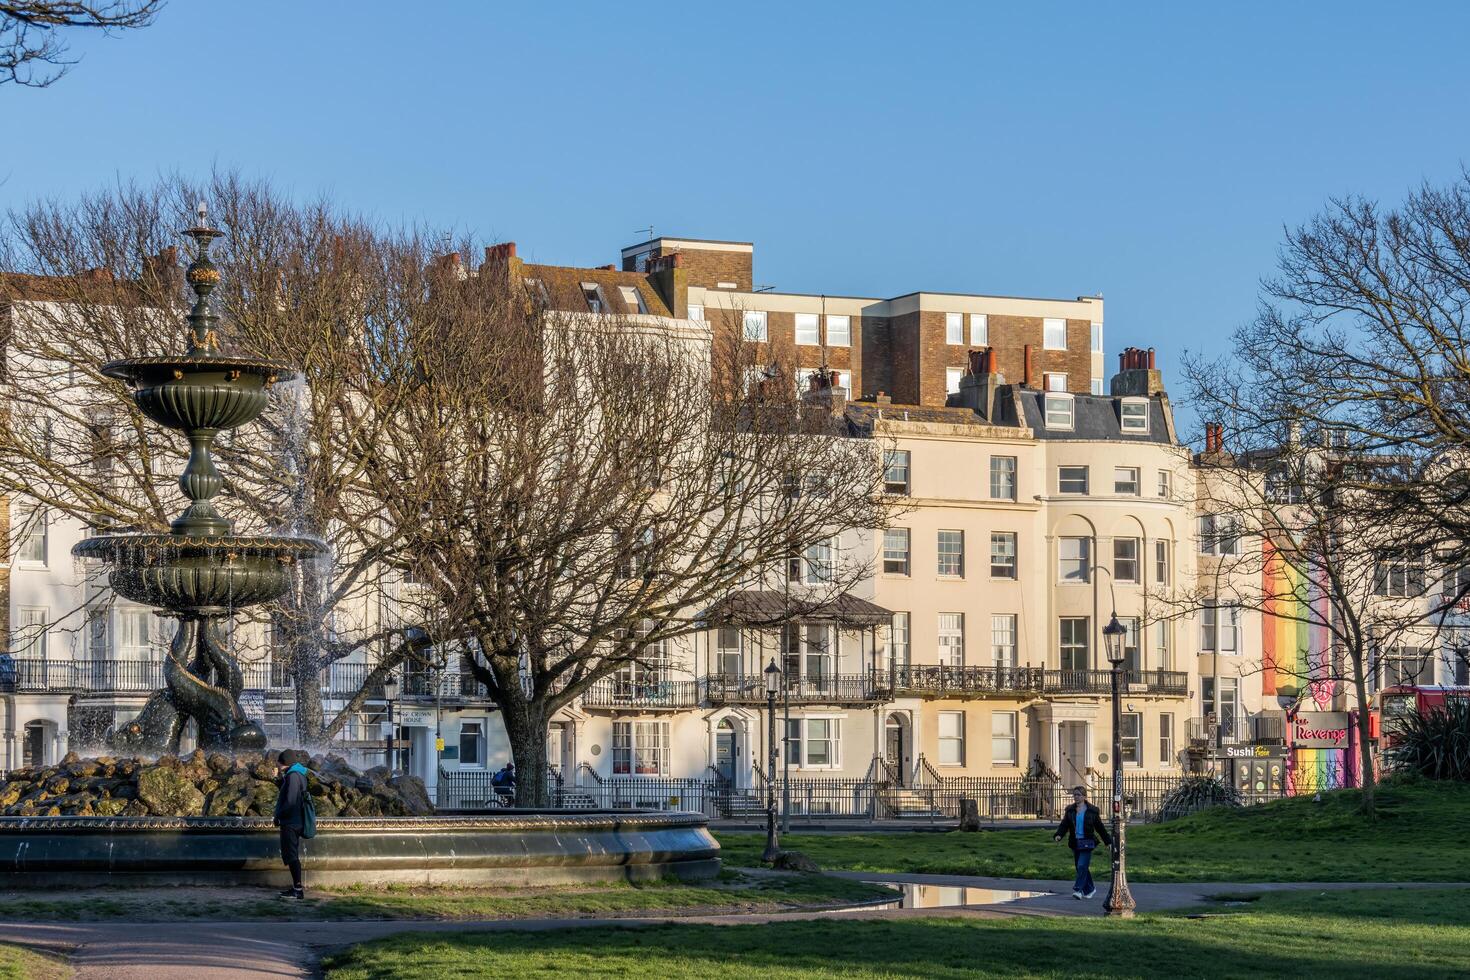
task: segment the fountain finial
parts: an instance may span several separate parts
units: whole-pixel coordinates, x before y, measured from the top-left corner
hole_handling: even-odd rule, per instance
[[[186,280],[194,291],[196,299],[188,317],[194,334],[190,353],[218,352],[219,344],[214,325],[217,319],[210,311],[208,297],[220,280],[221,274],[208,255],[212,240],[223,236],[223,232],[208,226],[207,204],[200,200],[196,209],[198,224],[183,232],[196,243],[196,255],[186,271]]]

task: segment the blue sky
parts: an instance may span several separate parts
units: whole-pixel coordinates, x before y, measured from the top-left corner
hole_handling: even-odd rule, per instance
[[[1231,330],[1254,313],[1260,276],[1270,273],[1283,226],[1304,220],[1331,195],[1355,192],[1392,202],[1420,180],[1449,180],[1470,157],[1465,43],[1470,4],[926,3],[382,3],[173,0],[152,28],[113,39],[74,37],[83,62],[50,90],[0,89],[0,207],[174,169],[199,174],[214,164],[269,178],[304,195],[325,192],[362,211],[518,241],[522,256],[553,263],[604,264],[652,224],[658,233],[755,241],[757,282],[790,291],[891,295],[918,289],[1042,296],[1106,295],[1109,360],[1126,344],[1158,347],[1169,381],[1183,349],[1223,352]]]

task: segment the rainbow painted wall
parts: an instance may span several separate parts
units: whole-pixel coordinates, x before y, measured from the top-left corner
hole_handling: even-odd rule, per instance
[[[1266,540],[1264,547],[1263,587],[1266,598],[1262,616],[1263,694],[1268,701],[1281,697],[1293,698],[1302,710],[1331,710],[1338,685],[1332,671],[1329,623],[1331,612],[1321,573],[1314,575],[1284,559],[1272,543]],[[1354,753],[1348,749],[1291,749],[1289,727],[1287,780],[1289,793],[1309,793],[1357,784]]]

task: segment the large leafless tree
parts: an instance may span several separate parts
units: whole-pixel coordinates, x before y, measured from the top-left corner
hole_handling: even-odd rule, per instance
[[[854,439],[828,405],[799,399],[790,375],[760,371],[754,347],[730,336],[712,338],[701,324],[559,312],[546,306],[538,284],[527,287],[494,259],[471,274],[455,261],[443,263],[436,293],[456,297],[443,317],[414,323],[413,357],[397,359],[424,382],[399,410],[368,466],[369,479],[391,522],[405,530],[403,558],[446,618],[462,624],[450,644],[499,706],[518,771],[517,802],[528,807],[547,804],[547,732],[552,716],[604,677],[629,664],[657,669],[659,651],[706,628],[721,602],[745,593],[781,590],[794,571],[797,584],[779,603],[782,613],[832,600],[865,573],[867,565],[853,539],[886,523],[879,452],[872,441]]]
[[[1276,275],[1265,282],[1258,317],[1235,333],[1229,355],[1215,359],[1196,357],[1187,363],[1190,392],[1200,417],[1222,422],[1224,451],[1259,466],[1258,481],[1270,470],[1295,483],[1293,509],[1265,500],[1263,534],[1285,528],[1298,547],[1295,553],[1333,583],[1329,626],[1355,661],[1417,615],[1416,629],[1443,626],[1468,585],[1462,573],[1470,540],[1470,334],[1470,174],[1445,187],[1421,186],[1396,208],[1357,198],[1333,200],[1319,215],[1286,234]],[[1428,595],[1410,609],[1384,600],[1377,568],[1405,561]],[[1361,664],[1352,673],[1360,705],[1368,705]],[[1367,743],[1364,718],[1359,742]]]
[[[64,34],[74,30],[89,29],[109,34],[148,26],[164,5],[161,0],[0,0],[0,84],[8,83],[43,88],[58,80],[76,61],[69,56]]]

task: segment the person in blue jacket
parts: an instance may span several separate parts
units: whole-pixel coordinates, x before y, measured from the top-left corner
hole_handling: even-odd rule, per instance
[[[301,859],[301,842],[306,820],[305,812],[307,792],[308,756],[304,751],[288,749],[281,752],[277,762],[281,781],[272,822],[279,828],[281,856],[291,875],[292,885],[280,893],[280,897],[290,899],[304,899],[304,886]]]
[[[1053,839],[1058,842],[1065,836],[1074,856],[1075,878],[1073,896],[1077,899],[1091,899],[1097,894],[1090,871],[1090,860],[1099,840],[1111,848],[1112,840],[1103,822],[1098,808],[1087,801],[1085,787],[1077,786],[1072,790],[1074,801],[1066,810]]]

